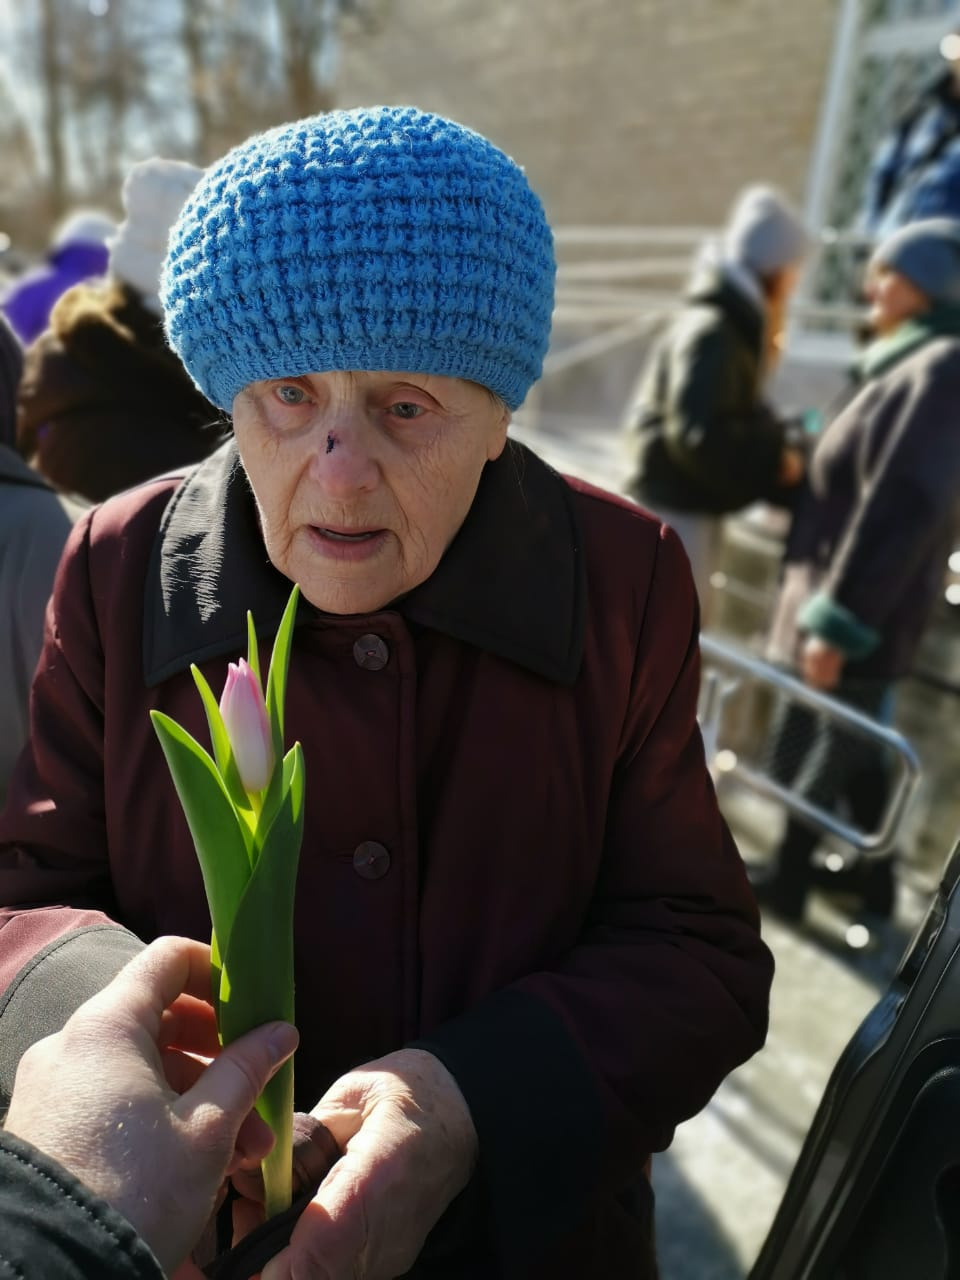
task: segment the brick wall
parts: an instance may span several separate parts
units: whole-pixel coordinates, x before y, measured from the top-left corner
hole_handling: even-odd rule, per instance
[[[337,96],[344,107],[371,102],[410,102],[457,118],[489,136],[524,164],[555,223],[718,223],[738,188],[752,180],[772,181],[802,201],[836,25],[838,0],[485,0],[385,0],[378,34],[346,33]]]

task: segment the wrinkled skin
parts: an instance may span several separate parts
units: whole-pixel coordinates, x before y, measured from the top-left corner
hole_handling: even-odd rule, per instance
[[[256,501],[262,533],[270,561],[320,610],[343,615],[377,611],[429,578],[461,525],[473,501],[484,465],[503,451],[509,419],[508,409],[484,388],[462,379],[403,373],[332,372],[252,383],[236,397],[233,407],[234,434]]]

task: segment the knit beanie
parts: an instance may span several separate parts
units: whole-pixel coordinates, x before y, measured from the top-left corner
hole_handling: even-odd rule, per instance
[[[51,248],[58,251],[74,245],[103,246],[116,229],[116,224],[108,214],[95,209],[82,209],[71,212],[55,227],[51,241]]]
[[[19,340],[11,327],[4,317],[0,314],[0,444],[15,448],[16,432],[16,409],[17,395],[23,368],[23,352]]]
[[[738,198],[731,211],[723,236],[723,251],[725,256],[745,267],[758,277],[765,277],[801,262],[810,246],[810,236],[799,215],[782,195],[771,187],[753,186],[745,189]]]
[[[114,278],[132,285],[141,295],[145,306],[159,316],[162,310],[157,292],[161,268],[165,257],[170,228],[203,172],[197,166],[181,161],[154,157],[131,166],[123,185],[122,194],[125,216],[114,237],[108,241],[109,255],[108,270]]]
[[[903,276],[932,301],[955,304],[960,303],[960,221],[948,218],[931,218],[907,224],[882,241],[873,253],[871,265],[890,268]]]
[[[541,204],[518,166],[484,137],[454,122],[411,107],[377,106],[313,116],[252,137],[207,170],[173,227],[160,290],[169,342],[205,396],[229,412],[236,393],[255,380],[333,370],[406,371],[473,379],[516,408],[540,373],[549,338],[555,269],[552,238]]]

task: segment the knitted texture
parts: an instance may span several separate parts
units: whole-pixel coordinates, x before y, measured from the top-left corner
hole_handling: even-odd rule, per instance
[[[236,392],[256,380],[332,370],[404,371],[459,377],[479,382],[516,409],[540,373],[549,338],[555,270],[552,236],[540,202],[517,165],[481,135],[453,122],[411,107],[373,107],[315,116],[254,136],[207,170],[173,227],[160,290],[170,343],[205,396],[229,412]]]

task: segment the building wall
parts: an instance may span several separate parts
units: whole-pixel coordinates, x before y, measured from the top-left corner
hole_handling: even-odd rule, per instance
[[[525,165],[554,223],[711,224],[719,221],[739,187],[751,181],[772,181],[802,201],[827,73],[839,0],[486,0],[382,0],[379,30],[370,35],[348,28],[340,65],[338,101],[345,106],[376,102],[410,102],[458,119],[484,132]]]

